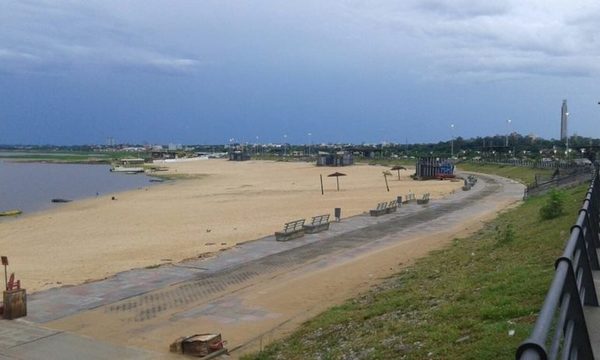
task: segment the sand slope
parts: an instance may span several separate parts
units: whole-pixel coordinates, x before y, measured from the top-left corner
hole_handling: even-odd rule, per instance
[[[390,192],[386,191],[382,171],[388,168],[378,166],[360,165],[343,168],[318,168],[311,164],[258,161],[231,162],[220,159],[194,162],[168,164],[171,173],[192,175],[191,179],[178,181],[118,194],[115,201],[106,196],[69,203],[59,209],[29,215],[17,220],[0,224],[0,253],[8,255],[11,261],[11,269],[30,291],[106,277],[119,271],[169,262],[175,262],[233,246],[237,243],[269,235],[281,228],[284,222],[325,213],[333,213],[334,207],[341,207],[343,218],[367,211],[381,201],[387,201],[411,191],[419,195],[429,191],[434,199],[460,188],[462,182],[436,181],[415,182],[407,177],[413,170],[401,171],[402,180],[398,181],[396,176],[389,177]],[[349,175],[340,179],[341,192],[336,191],[336,180],[325,176],[337,170]],[[321,195],[319,173],[324,175],[325,195]]]

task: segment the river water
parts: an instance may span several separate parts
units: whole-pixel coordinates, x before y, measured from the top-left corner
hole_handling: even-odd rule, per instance
[[[150,177],[143,174],[133,174],[113,173],[109,171],[110,166],[104,165],[58,164],[36,163],[19,163],[0,161],[0,211],[19,209],[27,213],[49,209],[63,205],[59,203],[51,203],[52,198],[60,198],[74,200],[102,195],[151,186]]]

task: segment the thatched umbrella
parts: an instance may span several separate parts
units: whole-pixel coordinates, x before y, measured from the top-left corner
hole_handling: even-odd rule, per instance
[[[400,180],[400,170],[406,170],[406,168],[402,166],[398,165],[391,167],[391,170],[397,170],[398,172],[398,180]]]
[[[328,177],[336,177],[337,185],[337,191],[339,191],[339,177],[342,176],[346,176],[346,174],[338,172],[334,172],[336,173],[329,174]]]

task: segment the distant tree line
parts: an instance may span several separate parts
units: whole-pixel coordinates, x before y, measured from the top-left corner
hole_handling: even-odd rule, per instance
[[[594,160],[596,154],[600,148],[600,139],[589,138],[575,135],[568,138],[568,142],[554,139],[546,139],[513,133],[509,135],[499,135],[470,138],[457,137],[453,140],[442,141],[435,143],[404,144],[396,143],[366,144],[272,144],[224,144],[202,145],[186,145],[187,152],[226,152],[233,147],[243,149],[252,155],[267,158],[279,156],[293,157],[314,156],[319,152],[350,151],[360,158],[389,158],[400,157],[409,158],[423,156],[450,157],[463,158],[503,158],[534,159],[551,158],[558,159],[584,157]],[[43,145],[0,145],[0,150],[11,151],[53,151],[76,152],[115,151],[128,147],[146,148],[151,149],[147,145],[129,144],[111,146],[103,145],[77,145],[65,146]]]

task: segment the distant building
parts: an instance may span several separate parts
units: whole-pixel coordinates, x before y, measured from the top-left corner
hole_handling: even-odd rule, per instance
[[[250,154],[246,151],[242,145],[235,144],[235,145],[230,146],[229,151],[229,160],[232,161],[246,161],[251,159]]]
[[[325,153],[319,152],[317,160],[317,166],[346,166],[353,165],[353,154],[348,152],[341,151],[334,153]]]
[[[568,132],[567,127],[568,117],[567,100],[563,100],[561,110],[561,130],[560,137],[561,141],[567,141],[568,136]]]
[[[454,164],[450,160],[446,159],[442,159],[431,157],[422,157],[417,160],[415,178],[421,180],[438,178],[440,179],[447,178],[451,178],[455,177],[454,172]]]

